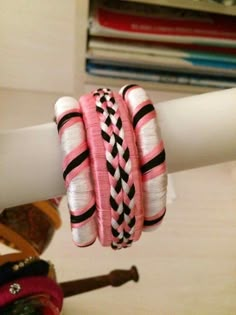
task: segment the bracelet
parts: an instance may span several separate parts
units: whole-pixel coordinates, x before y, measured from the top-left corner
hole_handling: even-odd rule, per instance
[[[17,249],[29,256],[36,256],[43,253],[52,239],[56,227],[59,227],[60,223],[60,218],[54,207],[50,206],[46,201],[34,204],[29,204],[5,209],[0,215],[0,241],[9,246]],[[47,213],[50,212],[51,217],[54,217],[54,221],[51,220]],[[46,210],[42,210],[45,204],[47,205]]]
[[[92,93],[81,96],[79,100],[79,105],[83,114],[83,119],[84,127],[86,131],[87,141],[89,148],[89,152],[91,173],[93,176],[94,193],[96,197],[96,219],[98,227],[98,236],[100,243],[104,246],[110,246],[112,240],[111,225],[111,220],[110,205],[109,198],[103,198],[105,194],[110,188],[106,164],[106,161],[104,147],[101,135],[101,131],[99,121],[97,115],[96,109],[94,105],[94,98]],[[92,146],[90,142],[96,136],[96,145]],[[102,186],[98,183],[102,182],[104,184]]]
[[[130,152],[124,137],[124,130],[118,107],[112,92],[108,89],[99,89],[93,92],[94,102],[94,108],[96,108],[99,120],[105,153],[108,177],[110,187],[110,191],[106,193],[110,200],[111,216],[111,228],[113,240],[111,244],[112,248],[117,249],[130,246],[133,240],[132,239],[134,232],[136,220],[135,215],[134,197],[135,193],[135,188],[132,177],[131,168]],[[89,142],[92,146],[96,145],[96,136]],[[98,185],[102,185],[101,181]]]
[[[134,179],[135,191],[135,205],[136,211],[135,215],[136,219],[136,224],[135,231],[133,239],[136,241],[140,238],[143,229],[144,217],[143,191],[142,175],[140,170],[139,163],[139,156],[138,149],[136,143],[136,138],[128,112],[125,104],[122,98],[118,93],[114,93],[117,102],[119,106],[120,113],[124,128],[126,132],[126,137],[127,144],[130,150],[130,158],[132,162],[132,174]]]
[[[12,281],[22,277],[37,276],[49,276],[50,267],[50,263],[35,257],[30,256],[25,259],[20,261],[14,262],[8,262],[0,266],[0,286],[10,281]]]
[[[122,114],[124,121],[126,117],[120,108],[113,93],[108,89],[98,89],[95,92],[82,96],[79,101],[87,136],[88,145],[90,150],[91,167],[95,189],[97,212],[98,232],[99,240],[103,246],[107,246],[111,245],[113,249],[129,246],[133,240],[137,240],[140,236],[143,223],[143,214],[141,192],[141,182],[137,165],[137,148],[135,152],[135,143],[132,128],[128,126],[129,121],[126,121],[123,128]],[[137,217],[139,220],[138,225],[140,229],[136,229],[136,225]],[[122,101],[120,97],[116,95],[120,101]]]
[[[139,239],[143,230],[151,230],[159,225],[164,217],[166,212],[167,175],[164,146],[154,107],[152,103],[142,88],[136,85],[130,85],[122,88],[119,93],[114,93],[109,89],[101,88],[80,97],[79,103],[72,98],[66,97],[58,100],[55,107],[57,126],[64,158],[63,165],[63,175],[67,189],[68,203],[71,215],[72,237],[77,246],[92,245],[97,235],[102,246],[110,246],[115,249],[127,247]]]
[[[97,230],[95,216],[95,212],[96,208],[93,187],[91,180],[89,161],[89,153],[82,119],[81,118],[82,115],[77,101],[69,97],[63,97],[58,100],[55,105],[55,113],[57,125],[63,156],[63,175],[67,192],[68,205],[71,217],[71,221],[72,239],[77,246],[83,247],[88,246],[94,243],[97,237]]]
[[[126,104],[133,122],[133,126],[136,136],[141,168],[143,184],[143,191],[145,203],[145,207],[144,230],[151,230],[154,226],[158,226],[162,220],[166,212],[167,173],[165,159],[165,152],[160,130],[158,123],[154,106],[144,90],[137,85],[126,85],[119,91]]]
[[[11,281],[5,284],[0,287],[0,307],[3,307],[17,300],[30,296],[40,294],[45,294],[49,296],[53,304],[61,311],[63,302],[63,294],[62,290],[58,284],[53,280],[47,277],[43,276],[37,276],[35,277],[27,277],[18,279],[15,281]]]

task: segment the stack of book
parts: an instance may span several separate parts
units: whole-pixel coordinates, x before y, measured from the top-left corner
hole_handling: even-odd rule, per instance
[[[227,88],[236,86],[236,17],[177,8],[121,1],[94,1],[91,11],[89,25],[89,39],[88,43],[86,69],[89,74],[114,78],[131,79],[181,85],[200,86],[215,88]]]

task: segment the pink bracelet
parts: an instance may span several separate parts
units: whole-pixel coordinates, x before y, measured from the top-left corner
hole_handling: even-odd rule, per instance
[[[7,283],[0,287],[0,307],[2,307],[17,300],[25,297],[34,295],[39,294],[45,294],[49,295],[51,300],[56,307],[61,311],[63,303],[63,293],[61,288],[56,282],[51,279],[47,277],[38,276],[36,277],[29,277],[18,279],[15,281]]]
[[[122,98],[118,93],[114,93],[116,101],[119,107],[120,114],[125,132],[125,137],[128,147],[130,151],[130,157],[132,165],[132,174],[135,187],[135,197],[134,195],[135,203],[135,213],[136,223],[134,235],[132,240],[137,241],[140,237],[142,232],[144,220],[144,213],[143,196],[142,179],[142,175],[140,171],[139,162],[139,156],[137,147],[136,142],[136,137],[132,125],[132,123],[129,117],[129,113],[127,107]]]
[[[91,158],[91,167],[94,180],[96,198],[97,212],[98,231],[100,242],[105,246],[112,245],[113,248],[129,247],[133,240],[138,240],[141,234],[143,223],[143,217],[141,177],[138,165],[138,154],[135,145],[135,141],[134,134],[131,123],[127,118],[127,112],[123,105],[123,100],[118,94],[114,94],[108,89],[98,89],[92,94],[88,94],[80,98],[80,106],[82,110],[83,116]],[[122,125],[124,119],[124,128]]]
[[[97,234],[101,244],[105,246],[111,246],[116,249],[130,246],[132,242],[139,239],[143,230],[151,230],[160,224],[166,212],[167,173],[165,159],[165,151],[154,107],[144,90],[136,85],[130,85],[122,88],[119,93],[114,93],[109,89],[99,89],[81,97],[78,104],[73,98],[64,98],[59,100],[56,105],[56,114],[59,134],[64,154],[63,173],[67,189],[68,203],[71,214],[73,240],[79,246],[91,245],[95,241]],[[59,109],[61,101],[65,105],[64,109]],[[72,198],[73,192],[77,192],[77,198]],[[81,161],[76,159],[86,153]],[[88,195],[82,195],[84,188]],[[76,126],[76,132],[71,131]],[[86,200],[83,206],[80,204]]]
[[[128,117],[123,115],[121,100],[118,94],[113,93],[110,89],[98,89],[94,94],[96,97],[96,105],[99,117],[106,150],[107,167],[111,187],[110,194],[110,200],[112,217],[111,222],[113,236],[117,236],[124,235],[116,244],[116,240],[112,244],[113,248],[129,247],[133,241],[139,238],[137,227],[137,218],[139,223],[141,218],[141,226],[143,223],[143,213],[139,216],[140,204],[142,204],[140,193],[140,182],[141,177],[137,178],[136,174],[139,169],[137,163],[137,159],[134,159],[135,144],[133,130],[129,127],[127,123],[123,124],[123,118]],[[139,228],[140,233],[143,230]],[[137,149],[136,156],[137,157]]]
[[[55,105],[55,111],[57,126],[63,154],[63,175],[67,192],[68,206],[70,211],[72,238],[76,245],[82,247],[93,244],[97,236],[97,230],[95,216],[95,212],[96,208],[93,187],[91,180],[89,154],[87,143],[86,136],[82,119],[82,115],[77,101],[70,97],[63,97],[58,100]]]
[[[145,205],[144,230],[150,230],[159,225],[165,215],[166,209],[167,176],[165,157],[165,152],[160,130],[158,123],[154,106],[144,90],[137,85],[129,85],[124,87],[119,91],[124,100],[129,111],[129,115],[132,117],[133,126],[136,136],[142,175],[143,185],[143,189]]]
[[[96,214],[98,229],[98,235],[100,242],[103,246],[110,246],[112,242],[111,223],[111,215],[109,197],[108,199],[109,193],[110,187],[106,163],[106,159],[105,154],[103,141],[101,135],[101,130],[97,112],[96,113],[96,109],[93,94],[89,93],[81,97],[79,101],[83,116],[83,120],[87,136],[87,140],[90,153],[90,165],[93,178],[94,188],[96,199]]]

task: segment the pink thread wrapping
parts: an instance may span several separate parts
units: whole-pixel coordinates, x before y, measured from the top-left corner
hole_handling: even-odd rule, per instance
[[[96,208],[94,194],[91,179],[91,175],[89,165],[89,157],[87,153],[88,149],[82,118],[77,115],[82,115],[77,101],[71,98],[64,97],[58,100],[55,106],[56,119],[58,126],[58,130],[64,156],[63,163],[63,171],[65,183],[67,191],[68,206],[70,211],[71,219],[72,237],[75,244],[80,247],[84,247],[92,244],[96,240],[97,234],[95,211]],[[83,159],[79,157],[86,155]],[[73,139],[69,138],[73,135]]]
[[[136,220],[135,213],[135,188],[133,180],[132,166],[129,149],[126,143],[126,135],[123,128],[118,106],[111,90],[106,88],[96,90],[93,94],[96,101],[97,110],[103,135],[103,140],[106,153],[106,158],[109,165],[108,171],[108,175],[110,183],[110,198],[112,198],[111,207],[111,218],[112,234],[115,238],[112,243],[112,248],[117,249],[130,246],[133,240],[133,236],[135,229]]]
[[[90,93],[85,95],[80,98],[79,102],[83,115],[83,119],[86,130],[88,144],[90,151],[90,162],[94,185],[96,201],[97,215],[98,235],[100,242],[103,246],[110,246],[112,242],[113,238],[111,232],[111,221],[110,204],[109,197],[110,187],[107,169],[106,164],[106,160],[103,141],[102,139],[101,132],[100,124],[95,104],[93,95]]]
[[[67,167],[80,153],[85,151],[87,148],[87,143],[84,141],[69,153],[66,155],[63,161],[63,167],[62,165],[63,171],[65,171]],[[87,158],[79,165],[69,172],[65,179],[65,185],[67,189],[68,189],[71,182],[76,176],[84,170],[84,169],[89,167],[89,159]]]
[[[154,226],[158,226],[161,222],[165,214],[166,210],[165,206],[166,200],[167,179],[165,157],[163,141],[162,141],[155,110],[150,100],[143,89],[136,85],[132,85],[128,86],[124,86],[120,91],[121,94],[129,111],[129,113],[133,121],[137,142],[142,173],[144,198],[145,205],[144,230],[148,230]],[[151,137],[148,140],[143,130],[149,122],[153,122],[154,129]],[[153,181],[154,179],[156,184],[156,189],[152,187],[149,187],[149,182]],[[158,193],[160,197],[160,202],[152,203]],[[153,167],[148,167],[148,164],[155,160],[155,156],[158,161],[153,163],[155,163]]]
[[[97,112],[99,119],[100,123],[100,127],[105,134],[107,135],[110,140],[109,142],[103,139],[103,141],[105,152],[106,162],[110,162],[111,166],[117,171],[119,172],[119,157],[117,154],[112,157],[112,150],[116,143],[113,133],[113,129],[111,123],[109,126],[106,122],[107,119],[110,118],[107,109],[108,103],[107,99],[103,104],[100,100],[103,96],[105,98],[103,89],[100,89],[93,92],[95,104],[93,105],[101,108],[102,112]],[[121,190],[113,196],[114,200],[119,205],[120,211],[115,211],[110,205],[111,213],[111,225],[117,225],[113,229],[117,232],[117,236],[112,235],[112,241],[111,245],[115,248],[121,248],[124,237],[123,224],[123,220],[120,225],[117,222],[119,218],[123,213],[121,207],[123,200],[123,191]],[[115,191],[115,187],[119,178],[116,179],[116,177],[120,177],[120,174],[116,174],[116,176],[112,176],[110,172],[108,172],[108,178],[110,186],[110,195],[112,194],[111,190]]]

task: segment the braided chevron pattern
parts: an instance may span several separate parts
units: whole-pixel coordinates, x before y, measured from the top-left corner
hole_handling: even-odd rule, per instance
[[[144,200],[145,205],[144,230],[149,230],[160,224],[165,214],[166,210],[167,173],[165,159],[165,152],[160,130],[158,123],[154,106],[144,90],[140,87],[136,85],[129,85],[123,87],[120,92],[127,106],[133,122],[133,126],[136,136],[141,168],[143,184]]]
[[[129,149],[124,138],[124,131],[116,102],[112,92],[108,89],[98,89],[93,94],[95,98],[97,111],[99,114],[103,140],[106,150],[107,169],[109,174],[109,178],[111,186],[110,193],[110,203],[112,211],[111,223],[114,240],[111,245],[113,249],[118,249],[122,247],[127,247],[131,245],[135,227],[134,203],[135,188],[132,176],[130,154]]]

